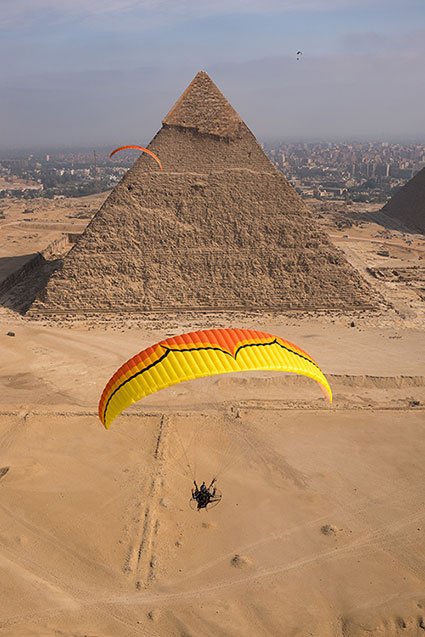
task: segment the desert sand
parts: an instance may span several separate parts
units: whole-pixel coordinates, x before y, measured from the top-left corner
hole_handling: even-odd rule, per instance
[[[355,226],[341,228],[318,206],[314,212],[334,242],[388,304],[383,310],[345,315],[341,312],[196,315],[122,316],[113,321],[98,316],[82,322],[65,315],[56,320],[31,320],[17,312],[6,299],[0,309],[0,635],[11,636],[227,636],[297,635],[303,636],[423,635],[425,630],[425,374],[424,301],[421,295],[423,237],[384,227],[376,212],[344,210],[347,219],[355,217]],[[255,373],[208,378],[172,387],[131,406],[106,432],[97,416],[97,403],[106,381],[124,360],[159,339],[193,329],[228,325],[271,331],[299,345],[316,359],[331,383],[335,400],[330,407],[313,381],[282,374]],[[53,238],[40,232],[35,239],[17,223],[25,212],[13,209],[14,226],[6,216],[0,227],[1,264],[13,271],[12,257],[44,249]],[[216,508],[198,513],[189,506],[192,480],[210,480],[215,474],[223,499]],[[69,219],[61,201],[43,214],[43,223],[82,223],[77,211]],[[374,270],[403,272],[413,268],[417,278],[377,277]],[[378,255],[385,242],[390,256]],[[14,251],[6,239],[13,230]],[[66,225],[54,239],[70,231]]]

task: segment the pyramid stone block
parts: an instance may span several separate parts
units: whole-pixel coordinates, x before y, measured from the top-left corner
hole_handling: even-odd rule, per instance
[[[162,127],[148,147],[163,162],[163,173],[149,155],[143,153],[114,189],[33,305],[31,313],[141,312],[255,310],[351,309],[374,306],[369,286],[318,228],[301,198],[269,160],[247,127],[206,73],[200,72],[165,118]]]

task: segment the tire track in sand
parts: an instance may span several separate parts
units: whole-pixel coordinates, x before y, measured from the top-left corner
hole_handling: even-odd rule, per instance
[[[159,521],[157,513],[161,497],[161,490],[163,483],[163,467],[165,455],[165,449],[170,417],[163,414],[160,420],[154,453],[155,465],[151,475],[151,480],[146,498],[147,502],[143,512],[136,520],[137,524],[127,555],[123,572],[132,573],[136,580],[135,585],[138,590],[145,588],[154,580],[157,563],[155,552],[155,542],[159,529]]]
[[[298,559],[288,563],[260,569],[255,572],[236,578],[230,578],[224,581],[196,587],[185,591],[176,592],[146,593],[143,597],[132,595],[115,597],[102,600],[106,604],[150,604],[154,602],[167,601],[171,602],[199,597],[218,592],[240,585],[245,585],[251,582],[256,582],[279,574],[296,570],[324,561],[339,560],[352,553],[369,551],[376,543],[389,534],[400,532],[410,525],[424,519],[424,511],[409,515],[404,518],[362,534],[351,542],[341,547],[326,549]],[[169,585],[173,587],[173,581]]]

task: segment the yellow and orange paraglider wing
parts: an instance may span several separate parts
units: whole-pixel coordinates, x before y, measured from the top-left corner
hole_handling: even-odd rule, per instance
[[[270,334],[250,330],[234,329],[219,329],[194,332],[170,338],[144,350],[128,361],[115,373],[107,384],[102,394],[99,405],[99,418],[107,429],[116,416],[133,403],[161,389],[187,380],[231,372],[263,370],[291,372],[307,376],[317,381],[321,386],[328,399],[332,403],[332,394],[329,384],[316,362],[304,351],[290,342]]]
[[[162,172],[163,168],[162,165],[158,157],[151,151],[143,147],[136,145],[128,145],[120,147],[119,147],[110,153],[110,159],[116,153],[122,150],[129,149],[137,149],[147,153],[152,156],[156,160],[160,167],[160,168]]]

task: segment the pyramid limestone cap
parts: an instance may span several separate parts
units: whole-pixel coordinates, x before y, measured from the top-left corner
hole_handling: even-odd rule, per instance
[[[229,138],[237,136],[239,129],[244,125],[243,121],[211,79],[206,72],[201,71],[195,77],[169,112],[162,121],[163,126],[173,126],[194,129],[199,133]]]

